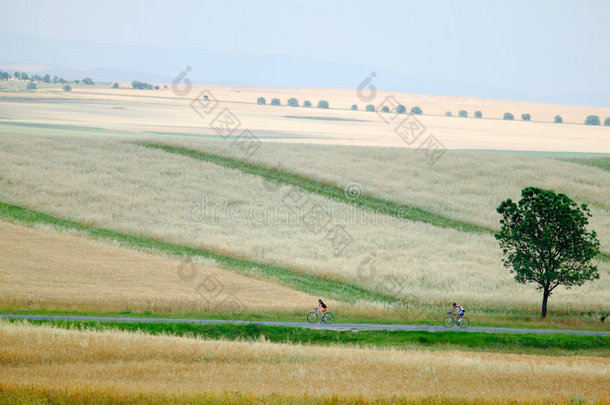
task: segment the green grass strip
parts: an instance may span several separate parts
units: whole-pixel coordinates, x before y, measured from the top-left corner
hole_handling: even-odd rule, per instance
[[[9,218],[20,223],[31,224],[45,224],[54,226],[61,229],[80,231],[98,240],[114,241],[131,248],[149,249],[163,252],[182,257],[188,256],[212,259],[219,265],[227,268],[250,274],[255,273],[269,279],[275,280],[286,286],[314,295],[352,303],[361,300],[394,303],[400,302],[396,298],[368,290],[354,284],[304,273],[284,267],[267,264],[200,248],[195,248],[154,239],[149,237],[129,234],[94,226],[86,226],[77,222],[52,216],[23,207],[0,202],[0,217]]]
[[[490,234],[495,232],[494,230],[466,222],[452,219],[417,207],[398,203],[366,194],[351,199],[344,189],[332,183],[317,180],[283,170],[228,157],[193,150],[186,148],[172,146],[156,143],[142,143],[143,146],[208,162],[232,169],[238,170],[244,173],[259,176],[271,182],[299,187],[308,192],[320,195],[343,203],[350,204],[363,209],[370,210],[395,217],[408,220],[422,222],[445,228],[451,228],[466,232],[472,232]]]
[[[427,348],[435,348],[457,350],[491,351],[507,353],[543,353],[549,355],[589,354],[606,357],[610,357],[610,337],[600,336],[555,335],[464,332],[453,331],[439,332],[415,331],[360,331],[356,332],[321,329],[296,328],[255,324],[238,325],[226,324],[133,323],[80,321],[27,321],[36,324],[50,324],[65,328],[102,330],[109,328],[132,332],[141,331],[154,335],[168,334],[179,336],[199,337],[209,339],[249,340],[253,341],[263,337],[270,342],[281,343],[285,342],[312,345],[330,345],[335,344],[363,346],[400,347],[407,345],[423,346]]]
[[[558,159],[564,161],[578,164],[598,168],[610,172],[610,157],[605,156],[603,157],[594,157],[574,158],[570,158]]]

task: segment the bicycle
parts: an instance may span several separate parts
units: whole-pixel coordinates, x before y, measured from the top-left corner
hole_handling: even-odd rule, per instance
[[[319,309],[314,308],[314,311],[311,312],[307,314],[307,319],[309,323],[315,323],[319,321],[320,316],[318,315]],[[320,320],[323,322],[329,324],[334,322],[334,315],[330,312],[326,311],[328,312],[324,312],[323,319]]]
[[[443,325],[447,328],[453,327],[456,323],[459,327],[463,328],[467,328],[469,325],[469,321],[467,317],[462,316],[458,324],[455,314],[449,314],[449,316],[445,317],[443,321]]]

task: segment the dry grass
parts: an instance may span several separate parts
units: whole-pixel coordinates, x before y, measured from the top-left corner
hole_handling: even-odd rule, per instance
[[[291,223],[285,216],[277,223],[235,225],[222,211],[210,216],[208,221],[189,221],[189,207],[206,195],[210,205],[248,209],[256,203],[272,211],[279,206],[287,188],[270,192],[259,178],[210,164],[125,143],[115,138],[82,138],[27,136],[4,134],[0,139],[0,172],[5,173],[0,180],[0,200],[18,204],[55,215],[128,233],[141,234],[191,246],[202,246],[264,262],[284,265],[348,280],[427,305],[444,305],[453,300],[460,300],[466,307],[523,308],[536,312],[541,298],[532,286],[519,286],[502,266],[496,241],[491,236],[468,234],[418,223],[398,223],[391,218],[380,217],[380,223],[375,223],[369,216],[364,222],[345,226],[355,242],[342,254],[338,256],[323,232],[314,233],[306,225]],[[610,297],[609,263],[602,263],[600,280],[569,291],[559,290],[551,301],[551,310],[568,312],[576,310],[603,311]],[[360,272],[357,267],[374,252],[375,271]],[[327,204],[325,198],[309,195],[312,202]],[[337,166],[347,158],[339,154],[336,159]],[[471,196],[476,196],[478,191],[466,189]],[[479,175],[481,170],[473,168],[473,176]],[[373,165],[372,174],[379,169]],[[442,178],[438,172],[434,178]]]
[[[150,311],[156,313],[223,312],[291,311],[300,310],[304,312],[316,303],[317,298],[273,283],[239,275],[219,268],[212,263],[186,262],[90,240],[78,235],[64,234],[42,229],[34,229],[0,221],[0,307],[6,310],[38,309],[106,312],[130,310],[136,312]]]
[[[432,168],[427,158],[420,153],[403,149],[308,145],[273,144],[265,143],[249,159],[268,166],[277,167],[343,186],[354,182],[360,185],[363,192],[401,203],[410,203],[436,213],[494,229],[499,229],[499,216],[495,210],[506,197],[518,201],[522,189],[531,185],[555,190],[566,194],[580,202],[587,203],[592,211],[591,225],[599,234],[603,250],[610,253],[610,174],[603,170],[535,155],[527,156],[510,154],[448,151]],[[226,142],[182,140],[172,140],[171,144],[182,145],[193,149],[243,158],[239,148],[228,148]]]
[[[140,333],[77,331],[2,322],[0,326],[0,372],[3,377],[0,389],[17,391],[20,387],[56,390],[67,389],[85,396],[88,391],[119,398],[135,393],[176,395],[233,392],[257,395],[275,393],[282,395],[317,397],[335,395],[338,399],[358,397],[365,400],[394,396],[415,399],[425,397],[492,401],[509,400],[523,401],[546,400],[561,402],[576,398],[607,402],[610,367],[609,359],[585,357],[554,357],[484,353],[342,348],[324,348],[262,342],[211,341],[167,336],[152,336]]]

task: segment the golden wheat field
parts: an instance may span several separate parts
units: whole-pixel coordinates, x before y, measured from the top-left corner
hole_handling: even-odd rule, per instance
[[[5,202],[21,205],[50,214],[131,234],[143,235],[195,247],[201,247],[316,274],[346,280],[426,306],[445,306],[449,300],[459,299],[473,307],[490,307],[537,311],[540,297],[533,287],[516,284],[507,270],[502,267],[500,253],[493,236],[461,232],[417,222],[401,221],[383,215],[373,216],[353,207],[335,203],[317,195],[307,194],[306,198],[316,204],[335,209],[336,215],[350,213],[340,224],[349,232],[352,242],[339,254],[321,231],[294,219],[282,206],[289,188],[270,189],[261,178],[216,165],[139,146],[124,138],[110,137],[23,136],[17,133],[3,135],[1,139],[0,170],[9,175],[0,179],[0,199]],[[609,298],[609,263],[600,261],[601,279],[571,290],[559,289],[553,299],[554,310],[565,313],[575,310],[603,311]],[[604,182],[603,174],[585,170],[591,181]],[[372,261],[374,268],[363,269],[362,264]]]
[[[37,229],[0,221],[0,307],[6,310],[31,310],[115,312],[125,311],[161,313],[218,313],[270,311],[305,311],[316,303],[317,298],[274,283],[240,275],[233,272],[221,269],[212,262],[199,259],[180,260],[91,240],[77,234],[59,233],[51,229]]]
[[[337,399],[359,397],[362,401],[391,396],[410,399],[429,398],[498,401],[506,400],[567,402],[575,398],[605,402],[609,400],[607,387],[610,382],[610,361],[606,358],[577,357],[563,358],[528,355],[481,353],[335,347],[313,347],[263,342],[213,341],[189,338],[109,331],[78,331],[3,322],[0,326],[0,369],[3,376],[0,385],[3,390],[16,391],[24,387],[36,387],[40,389],[69,389],[84,392],[90,391],[116,398],[132,393],[185,394],[237,392],[245,394],[275,393],[291,397],[322,397],[334,395]]]

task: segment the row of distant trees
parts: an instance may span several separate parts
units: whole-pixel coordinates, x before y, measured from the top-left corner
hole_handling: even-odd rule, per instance
[[[16,71],[12,74],[8,73],[9,72],[0,71],[0,80],[8,80],[12,78],[19,80],[26,81],[42,83],[66,84],[70,82],[70,81],[55,75],[53,76],[46,74],[41,76],[37,74],[29,75],[28,73]],[[86,77],[81,80],[77,79],[73,80],[73,83],[78,85],[80,83],[87,85],[95,85],[94,81],[90,77]]]
[[[299,103],[298,99],[294,98],[288,98],[286,105],[293,107],[299,107]],[[319,100],[317,104],[317,108],[325,109],[329,109],[329,103],[325,100]],[[276,106],[280,106],[281,102],[279,98],[271,98],[270,105]],[[267,101],[265,97],[260,97],[256,100],[258,105],[266,105]],[[305,100],[302,105],[302,107],[308,108],[312,107],[312,102],[308,100]]]
[[[288,98],[286,105],[292,107],[300,107],[298,99],[294,98]],[[317,108],[328,109],[329,105],[328,101],[324,100],[320,100],[317,105]],[[407,108],[401,104],[396,107],[396,112],[402,114],[407,113]],[[416,106],[411,109],[411,113],[421,115],[423,112],[421,108]],[[279,98],[272,98],[270,104],[274,106],[278,106],[282,105]],[[265,97],[259,97],[257,100],[257,104],[262,105],[266,105],[267,101]],[[365,106],[365,111],[374,112],[376,108],[373,104],[368,104],[370,105]],[[305,100],[302,105],[302,107],[312,107],[311,101]],[[383,112],[390,112],[389,106],[385,106],[380,110]],[[351,110],[358,110],[358,105],[355,104],[351,106]]]
[[[408,110],[404,105],[399,105],[393,110],[399,114],[406,114]],[[411,107],[410,113],[415,115],[419,115],[423,114],[423,110],[419,106]],[[369,104],[365,106],[364,111],[371,112],[375,112],[376,108],[374,104]],[[383,106],[380,110],[380,112],[388,113],[391,112],[390,108],[387,106]],[[360,108],[355,104],[350,107],[351,111],[356,111]]]
[[[594,115],[589,115],[584,122],[587,125],[601,125],[600,117]],[[399,114],[406,114],[408,110],[404,105],[397,105],[393,111]],[[299,107],[299,101],[295,98],[288,98],[286,105],[293,107]],[[423,110],[418,106],[410,108],[410,114],[419,115],[423,114]],[[376,112],[376,107],[372,103],[365,106],[364,110],[368,112]],[[515,118],[513,114],[509,112],[505,112],[503,116],[503,120],[514,120]],[[318,101],[318,108],[329,108],[329,103],[325,100]],[[531,114],[527,113],[522,113],[520,118],[524,121],[531,121]],[[458,110],[458,117],[468,118],[468,111],[464,110]],[[279,98],[272,98],[270,104],[276,106],[282,105]],[[257,104],[262,105],[266,105],[267,101],[264,96],[257,99]],[[554,116],[554,123],[563,123],[563,118],[559,115]],[[483,118],[482,111],[478,110],[474,112],[474,118]],[[379,112],[389,113],[392,110],[387,106],[383,106]],[[312,107],[312,103],[308,100],[304,100],[302,107]],[[604,126],[610,126],[610,116],[604,120]],[[354,103],[350,109],[356,111],[360,108]],[[445,116],[452,117],[453,115],[451,111],[446,111]]]
[[[153,90],[151,89],[159,90],[161,86],[157,85],[154,85],[146,82],[142,82],[137,80],[133,80],[131,83],[133,89],[142,89]],[[119,86],[117,82],[113,83],[112,88],[118,88]],[[163,87],[167,88],[167,85]]]
[[[599,116],[595,115],[589,115],[585,120],[584,125],[602,125]],[[512,113],[506,112],[503,117],[504,120],[514,120],[514,117]],[[522,120],[527,121],[531,121],[531,116],[528,112],[521,115]],[[563,118],[559,115],[554,116],[554,123],[563,123]],[[607,117],[604,122],[604,126],[610,126],[610,117]]]
[[[62,88],[67,91],[71,90],[69,83],[86,85],[95,85],[95,83],[89,76],[82,79],[77,79],[70,81],[60,77],[47,74],[42,76],[37,74],[31,75],[25,72],[21,72],[17,71],[12,74],[0,70],[0,80],[8,80],[12,78],[25,81],[30,81],[27,86],[28,89],[37,89],[36,82],[43,83],[65,84],[66,85]],[[153,89],[158,90],[161,86],[135,80],[133,80],[131,84],[134,89]],[[119,86],[118,82],[113,82],[110,88],[118,88]]]
[[[37,83],[64,84],[63,90],[68,91],[73,90],[69,83],[88,85],[94,85],[95,83],[91,78],[87,77],[80,79],[76,79],[72,81],[56,76],[57,75],[52,76],[48,74],[42,75],[35,74],[31,75],[25,72],[16,71],[12,74],[0,70],[0,80],[8,80],[12,78],[23,81],[29,81],[26,86],[26,89],[31,90],[37,89]]]
[[[465,110],[459,110],[458,112],[458,116],[460,117],[467,118],[468,116],[468,112]],[[477,111],[474,112],[474,117],[477,118],[482,118],[482,112],[477,110]],[[453,116],[452,112],[450,111],[446,111],[445,116],[449,117]]]

